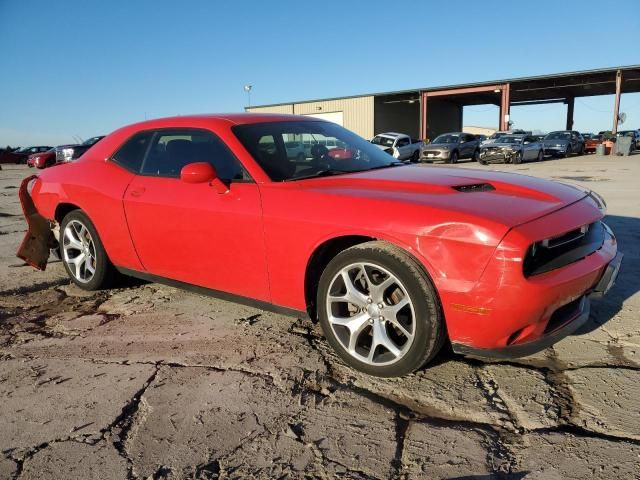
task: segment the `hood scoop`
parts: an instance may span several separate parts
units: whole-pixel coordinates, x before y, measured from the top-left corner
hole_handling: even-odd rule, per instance
[[[494,186],[488,183],[477,183],[475,184],[471,184],[455,186],[452,186],[453,189],[463,193],[478,192],[492,191],[496,190]]]

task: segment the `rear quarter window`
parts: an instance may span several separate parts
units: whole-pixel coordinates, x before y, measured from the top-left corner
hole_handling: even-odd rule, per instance
[[[121,146],[111,157],[113,161],[131,172],[138,173],[141,167],[143,159],[150,144],[153,135],[153,131],[147,131],[136,134],[124,143]]]

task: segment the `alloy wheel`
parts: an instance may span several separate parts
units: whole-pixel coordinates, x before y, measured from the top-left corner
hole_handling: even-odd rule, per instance
[[[94,275],[96,270],[96,249],[94,241],[88,229],[84,224],[77,220],[71,220],[64,229],[62,247],[64,260],[75,279],[82,283],[86,283],[90,282]]]
[[[369,365],[381,366],[393,364],[402,358],[410,348],[414,340],[416,324],[414,307],[405,287],[397,277],[386,269],[372,263],[353,263],[342,268],[331,281],[326,300],[326,307],[330,326],[342,347],[354,358]]]

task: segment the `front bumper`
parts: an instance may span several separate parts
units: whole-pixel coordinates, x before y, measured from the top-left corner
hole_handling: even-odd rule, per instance
[[[502,162],[506,163],[510,163],[518,151],[509,149],[490,149],[485,150],[481,150],[479,159],[488,163]]]
[[[567,146],[549,146],[545,145],[544,148],[545,155],[562,155],[566,154],[567,150]]]
[[[547,348],[573,333],[581,327],[588,321],[590,313],[590,298],[602,298],[613,286],[620,270],[623,254],[619,252],[607,266],[604,273],[596,285],[591,291],[557,310],[560,314],[556,318],[552,328],[544,335],[537,340],[499,348],[475,348],[468,345],[457,343],[452,343],[452,347],[455,353],[484,358],[518,358],[534,354]]]
[[[618,251],[616,238],[608,227],[601,230],[601,242],[581,257],[572,260],[564,256],[568,262],[541,273],[526,274],[523,262],[532,240],[547,238],[600,220],[602,215],[590,199],[586,198],[548,215],[512,229],[497,248],[478,281],[462,291],[440,291],[450,340],[455,351],[480,356],[523,356],[545,348],[578,328],[588,317],[589,299],[604,295],[614,282],[620,267],[622,256]]]
[[[450,150],[441,150],[435,149],[431,150],[427,148],[421,151],[420,156],[420,160],[429,162],[430,161],[447,160],[450,158],[451,152]]]

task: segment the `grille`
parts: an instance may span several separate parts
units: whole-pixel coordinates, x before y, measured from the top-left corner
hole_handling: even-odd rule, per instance
[[[529,247],[523,263],[523,272],[526,277],[545,273],[562,267],[580,260],[601,248],[604,240],[604,227],[600,221],[581,227],[552,238],[537,242]]]
[[[436,155],[436,156],[440,154],[441,153],[440,151],[424,150],[422,152],[422,156],[426,156],[430,154],[432,155]]]

